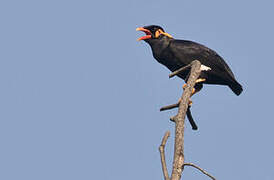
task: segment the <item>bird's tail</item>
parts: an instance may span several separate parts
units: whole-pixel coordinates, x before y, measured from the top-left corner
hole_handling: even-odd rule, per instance
[[[235,81],[229,84],[229,86],[234,93],[238,96],[240,95],[243,90],[242,86],[235,80]]]

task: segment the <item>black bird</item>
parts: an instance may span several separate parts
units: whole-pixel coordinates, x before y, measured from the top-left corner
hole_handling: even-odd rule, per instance
[[[148,26],[142,27],[135,29],[138,31],[142,31],[146,33],[146,35],[139,38],[138,40],[143,40],[149,44],[152,50],[153,55],[156,60],[160,63],[167,67],[172,72],[177,70],[189,64],[195,60],[199,60],[201,63],[201,76],[197,79],[192,95],[201,90],[204,84],[208,84],[227,85],[236,95],[240,95],[243,90],[241,85],[237,82],[234,75],[231,70],[222,57],[218,55],[215,51],[210,49],[205,46],[198,43],[186,40],[181,40],[173,39],[173,37],[164,31],[162,27],[155,25]],[[189,121],[192,127],[192,129],[197,130],[197,126],[192,118],[189,108],[187,112]],[[185,71],[177,75],[186,81],[188,77],[189,71]]]
[[[162,27],[155,25],[150,25],[148,26],[142,27],[135,29],[138,31],[142,31],[146,33],[146,35],[139,38],[138,40],[143,40],[149,44],[152,50],[153,55],[156,60],[160,63],[167,67],[172,72],[181,68],[189,64],[195,60],[199,60],[202,64],[201,68],[202,70],[201,74],[196,83],[193,94],[201,90],[204,84],[208,84],[227,85],[236,95],[240,95],[243,90],[241,85],[237,81],[234,75],[231,70],[222,57],[217,54],[214,50],[210,49],[205,46],[198,43],[186,40],[181,40],[173,39],[173,37],[164,31]],[[178,75],[178,76],[186,81],[187,76],[189,72],[186,71]]]

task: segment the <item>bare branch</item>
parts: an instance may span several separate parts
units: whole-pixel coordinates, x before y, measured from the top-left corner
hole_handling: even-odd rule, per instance
[[[186,114],[189,121],[191,125],[193,130],[197,130],[198,128],[192,116],[190,109],[191,106],[188,106],[187,113]]]
[[[184,166],[191,166],[199,170],[204,174],[211,178],[213,180],[217,180],[215,178],[203,169],[196,165],[192,163],[184,163],[183,167]]]
[[[165,157],[165,146],[168,139],[170,135],[170,133],[171,132],[167,131],[164,136],[162,140],[162,142],[160,146],[159,147],[160,155],[161,157],[161,161],[163,173],[165,180],[170,180],[167,168]]]
[[[163,137],[162,142],[159,148],[160,153],[161,157],[162,168],[165,180],[180,180],[184,166],[191,166],[196,168],[206,175],[210,177],[211,179],[216,180],[214,177],[201,168],[191,163],[184,163],[184,129],[185,117],[187,116],[193,129],[196,131],[197,127],[192,117],[189,104],[190,98],[192,94],[192,89],[194,88],[196,81],[200,75],[201,71],[201,63],[196,60],[188,65],[170,74],[170,78],[190,68],[191,68],[190,72],[187,77],[188,81],[181,98],[178,103],[163,107],[159,110],[162,111],[167,110],[179,107],[177,115],[170,118],[170,120],[175,122],[175,136],[174,153],[173,166],[172,171],[171,178],[169,178],[168,172],[165,159],[165,151],[164,151],[167,140],[170,134],[169,132],[166,132],[165,136]]]
[[[178,102],[178,103],[166,106],[165,106],[161,108],[160,107],[160,111],[163,111],[173,109],[179,107],[179,103],[181,102]]]
[[[189,64],[173,72],[169,75],[169,78],[171,78],[186,70],[191,68],[192,64],[192,63]]]
[[[190,109],[191,106],[188,106],[187,112],[186,114],[189,121],[191,125],[193,130],[197,130],[198,128],[192,116]],[[176,108],[178,108],[180,103],[179,101],[178,103],[162,107],[161,109],[160,107],[160,111],[164,111]],[[174,122],[175,122],[174,118],[176,117],[171,117],[170,120]]]
[[[170,117],[170,121],[175,122],[177,117],[177,115],[175,116]]]
[[[201,71],[201,64],[199,61],[195,60],[188,66],[191,66],[191,69],[186,88],[185,89],[182,96],[179,106],[178,113],[175,119],[175,143],[174,152],[173,167],[172,171],[171,180],[180,180],[184,166],[184,122],[189,103],[189,100],[194,86],[196,81],[200,75]],[[186,66],[185,68],[178,69],[180,70],[174,72],[175,75],[182,71],[186,69]]]

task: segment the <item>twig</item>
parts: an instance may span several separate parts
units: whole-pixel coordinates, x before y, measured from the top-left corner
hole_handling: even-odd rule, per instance
[[[175,122],[177,117],[177,115],[175,116],[170,117],[170,121]]]
[[[184,71],[190,68],[191,68],[191,67],[193,63],[193,62],[189,64],[173,72],[169,75],[169,78],[171,78]]]
[[[197,130],[198,128],[192,116],[190,109],[191,106],[188,106],[187,113],[186,114],[189,121],[191,125],[193,130]]]
[[[192,163],[184,163],[183,167],[184,166],[191,166],[199,170],[204,174],[211,178],[213,180],[217,180],[215,178],[203,169],[196,165]]]
[[[198,128],[193,118],[190,110],[190,105],[187,110],[187,113],[186,114],[189,121],[191,125],[193,130],[197,130]],[[161,108],[160,107],[160,111],[164,111],[174,109],[174,108],[178,108],[180,103],[179,101],[178,103],[170,105],[165,106]],[[171,117],[170,120],[174,122],[175,122],[174,117]]]
[[[160,111],[163,111],[173,109],[179,107],[179,103],[181,102],[178,102],[178,103],[170,105],[165,106],[161,108],[160,107]]]
[[[189,103],[189,100],[194,86],[196,81],[200,75],[201,71],[201,63],[196,60],[191,63],[191,69],[186,88],[185,89],[182,96],[179,107],[177,116],[175,119],[175,143],[174,152],[173,167],[172,171],[171,180],[180,180],[182,175],[184,160],[184,122]],[[181,72],[183,70],[177,70]],[[175,73],[176,71],[173,74]]]
[[[162,140],[161,145],[160,144],[159,148],[161,159],[162,169],[165,180],[170,180],[167,168],[165,157],[165,146],[168,139],[170,135],[170,133],[171,132],[167,131],[164,136]]]

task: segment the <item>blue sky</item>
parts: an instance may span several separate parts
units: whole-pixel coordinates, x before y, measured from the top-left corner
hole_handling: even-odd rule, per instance
[[[192,112],[200,131],[193,131],[186,122],[185,151],[186,162],[195,162],[219,179],[227,180],[231,179],[270,180],[274,178],[273,163],[274,159],[273,131],[273,94],[274,86],[272,81],[274,64],[272,58],[274,33],[273,18],[273,1],[268,0],[258,1],[219,1],[215,0],[203,1],[124,1],[60,1],[0,1],[0,84],[0,145],[0,179],[9,180],[49,180],[100,179],[104,180],[121,179],[163,179],[158,148],[165,131],[170,129],[172,133],[168,142],[166,151],[169,171],[171,167],[173,151],[174,126],[168,119],[177,111],[159,112],[160,107],[177,101],[182,92],[183,83],[179,78],[168,79],[169,71],[153,59],[149,45],[135,40],[143,34],[135,31],[136,27],[151,24],[159,24],[175,38],[192,40],[203,44],[217,51],[231,67],[237,79],[243,85],[244,91],[239,97],[235,96],[229,88],[221,86],[205,86],[201,92],[193,97]],[[186,168],[182,178],[201,180],[208,178],[192,168]]]

